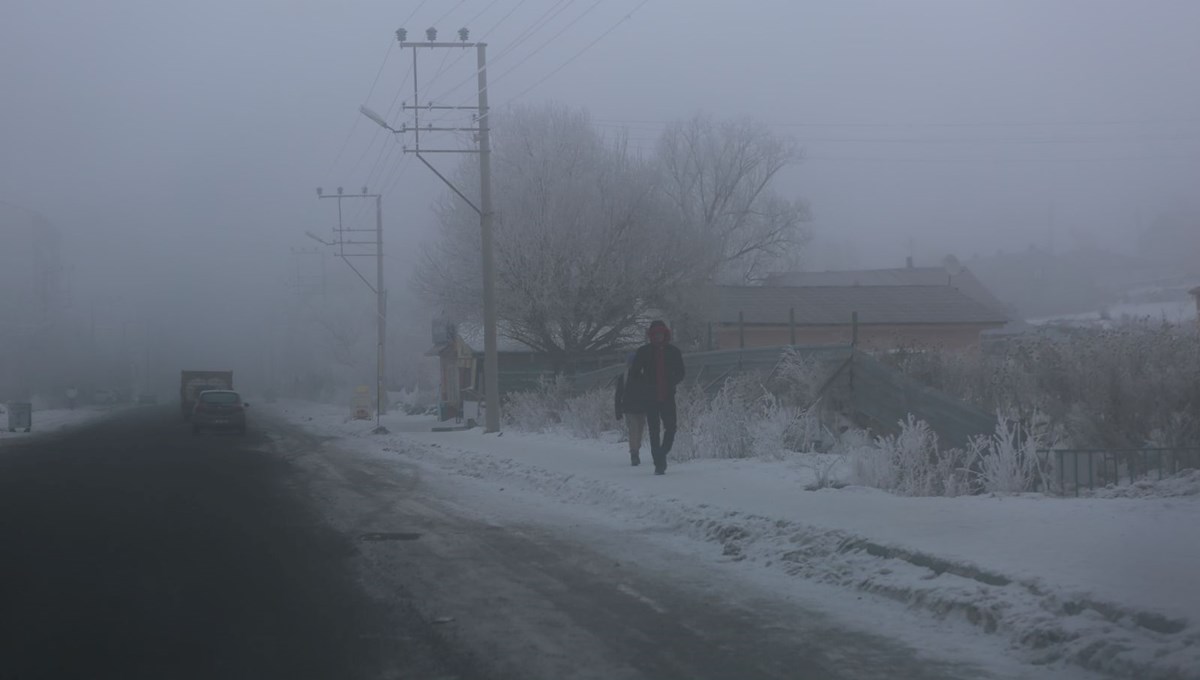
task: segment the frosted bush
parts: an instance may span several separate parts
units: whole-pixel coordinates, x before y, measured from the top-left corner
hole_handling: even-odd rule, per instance
[[[816,359],[789,346],[783,352],[780,360],[776,366],[771,385],[771,391],[787,402],[803,409],[809,409],[818,399],[818,393],[828,375]]]
[[[1053,428],[1070,435],[1063,443],[1079,447],[1131,448],[1144,445],[1147,441],[1168,442],[1171,447],[1200,446],[1200,425],[1194,415],[1180,419],[1178,414],[1193,414],[1200,403],[1200,338],[1195,324],[1178,325],[1143,321],[1129,321],[1107,329],[1061,328],[1050,334],[1022,336],[1009,340],[984,353],[963,353],[928,349],[898,352],[879,357],[912,377],[989,411],[999,411],[1009,418],[1029,423],[1036,413],[1044,413]]]
[[[560,418],[562,426],[567,433],[577,437],[595,439],[605,432],[617,429],[618,424],[615,418],[613,395],[608,390],[598,389],[568,399],[563,403]]]
[[[981,490],[990,493],[1019,493],[1043,487],[1045,474],[1041,466],[1038,451],[1043,445],[1041,438],[1017,422],[999,418],[995,433],[990,437],[980,436],[970,443],[968,451],[972,473],[975,477]]]
[[[762,457],[780,459],[786,456],[791,435],[799,418],[796,408],[787,405],[770,393],[766,393],[762,398],[756,413],[748,428],[749,446],[752,454]]]
[[[699,385],[695,383],[685,383],[679,389],[676,395],[678,430],[671,456],[676,460],[690,460],[703,457],[696,436],[697,425],[706,419],[711,409],[710,400]]]
[[[694,457],[727,459],[748,457],[751,453],[750,414],[743,392],[744,385],[735,379],[729,379],[722,387],[710,402],[708,410],[698,422],[692,423],[694,431]]]
[[[552,429],[561,422],[562,416],[560,411],[568,395],[568,386],[564,378],[559,377],[553,380],[539,379],[538,387],[532,390],[512,393],[507,396],[503,413],[508,425],[516,429],[528,432],[545,432]]]
[[[906,421],[901,421],[899,434],[877,438],[871,446],[858,447],[849,454],[852,479],[858,484],[882,489],[909,496],[936,496],[962,493],[965,487],[964,454],[958,449],[939,450],[937,436],[927,424],[910,415]]]
[[[410,389],[404,389],[394,393],[395,401],[394,406],[403,412],[410,415],[416,415],[424,412],[431,405],[432,401],[433,393],[426,391],[422,391],[419,386],[414,386]]]

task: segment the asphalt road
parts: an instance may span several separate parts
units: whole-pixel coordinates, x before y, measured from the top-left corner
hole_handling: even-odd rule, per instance
[[[314,510],[302,470],[270,446],[261,430],[246,436],[193,435],[171,409],[137,410],[66,434],[0,443],[0,675],[1,679],[82,678],[232,678],[477,678],[469,658],[459,655],[407,602],[403,584],[397,582],[387,603],[365,596],[351,565],[358,552],[357,541],[330,529]]]
[[[656,549],[654,534],[629,535],[627,530],[582,525],[566,531],[541,524],[546,508],[527,513],[527,501],[509,492],[513,507],[481,502],[482,487],[463,493],[462,482],[421,464],[410,444],[382,456],[354,449],[256,412],[249,435],[193,435],[172,409],[135,410],[67,433],[0,443],[0,680],[54,678],[452,680],[700,680],[751,679],[862,680],[909,678],[956,680],[994,677],[983,669],[936,661],[890,639],[842,627],[818,613],[766,596],[736,597],[721,576],[693,575],[672,552]]]

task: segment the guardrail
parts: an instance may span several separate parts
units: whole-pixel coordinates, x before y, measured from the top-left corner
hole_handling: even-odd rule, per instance
[[[1190,468],[1200,468],[1200,447],[1183,447],[1179,448],[1099,449],[1045,449],[1037,451],[1039,455],[1054,459],[1060,495],[1067,495],[1068,488],[1073,488],[1073,495],[1078,496],[1083,487],[1093,491],[1097,486],[1120,485],[1124,481],[1129,484],[1156,476],[1158,480]]]

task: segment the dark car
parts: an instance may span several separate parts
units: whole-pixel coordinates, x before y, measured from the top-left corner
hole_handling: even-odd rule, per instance
[[[193,408],[191,419],[194,433],[199,433],[203,430],[231,430],[244,434],[246,430],[246,421],[245,410],[249,405],[244,403],[239,393],[231,390],[208,390],[200,393]]]

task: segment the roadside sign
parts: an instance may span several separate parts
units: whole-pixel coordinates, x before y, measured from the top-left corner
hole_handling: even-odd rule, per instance
[[[370,388],[364,385],[361,385],[356,388],[352,404],[353,419],[358,420],[371,420],[370,407],[371,403]]]

